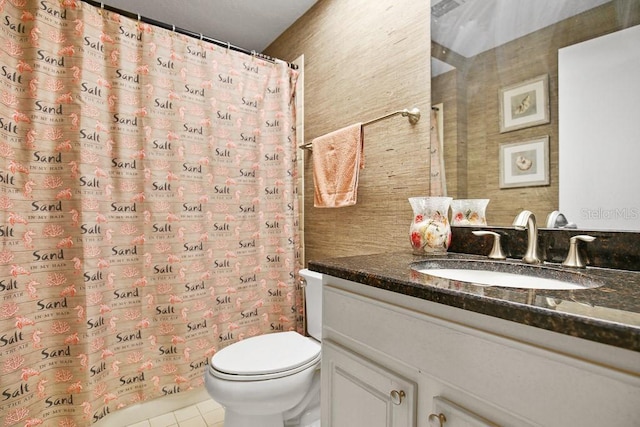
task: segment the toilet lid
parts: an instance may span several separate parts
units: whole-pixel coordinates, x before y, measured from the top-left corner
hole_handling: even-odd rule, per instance
[[[217,352],[211,359],[211,367],[220,372],[235,375],[265,375],[293,370],[318,358],[321,348],[319,343],[309,338],[303,336],[293,331],[267,334],[249,338],[235,343]]]

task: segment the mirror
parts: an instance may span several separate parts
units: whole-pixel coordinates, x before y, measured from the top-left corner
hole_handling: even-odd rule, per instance
[[[637,162],[640,158],[639,129],[637,120],[640,116],[640,105],[637,99],[640,89],[640,24],[559,50],[559,116],[561,120],[559,130],[559,193],[560,211],[571,217],[580,218],[581,226],[588,228],[621,228],[640,231],[640,169]],[[585,103],[583,94],[588,94],[592,102]]]
[[[559,179],[579,186],[577,179],[560,171],[559,154],[560,150],[559,83],[558,53],[561,49],[640,24],[640,1],[629,0],[432,0],[432,89],[432,104],[442,104],[443,141],[448,195],[455,198],[490,198],[486,219],[490,225],[510,226],[517,213],[524,209],[534,211],[540,227],[545,227],[547,215],[561,207]],[[584,212],[579,211],[577,217],[567,216],[567,220],[585,229],[632,230],[635,226],[630,222],[614,223],[605,221],[601,227],[580,219]],[[640,198],[636,196],[627,205],[612,208],[640,213]],[[615,162],[602,162],[596,173],[607,174],[607,168],[616,168]],[[577,102],[584,105],[598,103],[585,92]],[[608,104],[608,108],[615,112],[616,104]],[[532,164],[540,168],[533,171],[531,159],[538,159]]]

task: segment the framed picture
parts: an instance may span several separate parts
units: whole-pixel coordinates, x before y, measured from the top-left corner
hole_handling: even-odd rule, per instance
[[[499,149],[500,159],[499,183],[501,188],[510,188],[549,185],[549,137],[545,136],[534,139],[520,142],[501,144]]]
[[[545,74],[518,84],[500,89],[499,93],[500,115],[500,133],[506,132],[547,123],[550,121],[549,112],[548,85],[548,75]]]

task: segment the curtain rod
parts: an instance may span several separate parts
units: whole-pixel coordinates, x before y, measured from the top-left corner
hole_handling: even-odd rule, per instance
[[[273,63],[280,60],[255,51],[249,51],[243,48],[205,36],[201,33],[196,33],[192,31],[181,28],[134,13],[113,7],[97,1],[91,0],[80,0],[95,7],[98,7],[121,15],[126,17],[169,30],[223,47],[248,55],[257,57]],[[292,69],[297,70],[298,65],[283,61]]]
[[[397,115],[401,115],[404,117],[408,117],[408,121],[413,125],[417,123],[420,120],[421,114],[419,109],[414,107],[414,108],[410,110],[406,109],[395,111],[387,114],[368,121],[361,124],[363,126],[369,125],[377,122]],[[312,142],[308,142],[299,146],[300,149],[312,149]]]

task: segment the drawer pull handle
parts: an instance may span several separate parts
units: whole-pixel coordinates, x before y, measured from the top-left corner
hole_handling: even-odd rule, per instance
[[[444,427],[444,425],[446,421],[446,417],[443,413],[437,414],[431,413],[428,418],[429,424],[432,427]]]
[[[391,402],[396,405],[400,405],[405,397],[406,395],[404,391],[400,390],[401,391],[393,390],[390,393]]]

